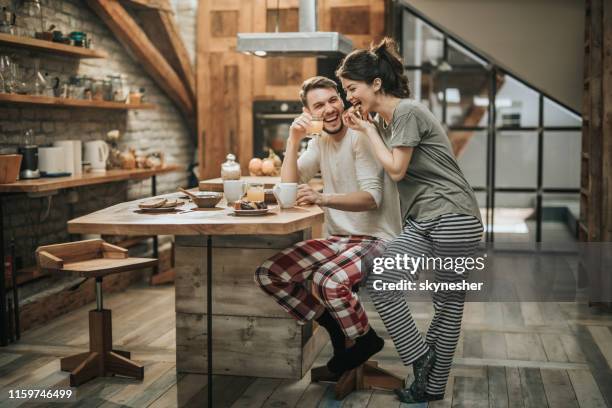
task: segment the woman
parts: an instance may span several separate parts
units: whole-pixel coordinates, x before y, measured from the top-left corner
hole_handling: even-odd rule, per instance
[[[378,159],[392,179],[398,183],[404,225],[402,233],[386,248],[385,257],[422,256],[438,257],[471,256],[481,238],[483,230],[478,205],[473,191],[464,177],[452,152],[450,142],[438,120],[423,104],[409,98],[408,81],[393,40],[387,38],[369,50],[355,50],[345,58],[336,72],[347,94],[347,100],[354,106],[343,115],[346,125],[366,134]],[[443,399],[453,357],[460,333],[465,291],[440,291],[433,294],[434,316],[425,339],[418,332],[403,293],[398,291],[378,291],[373,288],[373,279],[368,279],[368,290],[404,364],[413,366],[415,379],[410,387],[396,392],[402,402],[422,402]],[[406,279],[413,280],[418,276],[401,269],[387,269],[383,274],[370,276],[388,283],[396,283]],[[452,269],[434,269],[435,281],[455,281],[465,279]],[[372,121],[368,112],[377,114]]]

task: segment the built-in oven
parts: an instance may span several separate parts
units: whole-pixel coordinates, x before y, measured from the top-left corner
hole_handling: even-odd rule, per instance
[[[262,158],[267,156],[270,148],[282,158],[283,158],[290,127],[294,119],[302,113],[302,105],[300,101],[291,101],[263,100],[261,101],[254,101],[253,108],[253,133],[254,139],[253,148],[254,157],[258,157]]]

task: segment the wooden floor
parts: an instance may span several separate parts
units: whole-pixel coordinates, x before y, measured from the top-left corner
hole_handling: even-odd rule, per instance
[[[598,313],[583,305],[571,303],[471,303],[466,305],[463,329],[445,400],[429,404],[430,407],[612,407],[612,316]],[[145,378],[143,382],[120,378],[97,379],[78,387],[76,407],[203,407],[206,400],[206,377],[198,375],[175,375],[174,291],[172,287],[157,288],[141,287],[105,298],[107,308],[113,309],[114,342],[117,347],[132,351],[133,358],[145,364]],[[0,349],[0,407],[27,406],[51,406],[8,399],[8,390],[68,385],[67,374],[60,371],[58,358],[87,349],[87,313],[91,306],[81,308],[42,327],[25,333],[19,343]],[[405,407],[389,392],[357,392],[340,402],[333,400],[332,388],[323,384],[311,384],[308,375],[300,381],[242,377],[215,377],[214,394],[216,407]],[[399,362],[391,342],[387,341],[385,349],[376,358],[383,366],[403,376],[409,372]],[[426,328],[432,312],[428,303],[414,303],[413,312],[422,331]],[[387,335],[371,304],[365,301],[372,323],[378,332]],[[324,363],[329,357],[329,346],[320,354],[318,363]]]

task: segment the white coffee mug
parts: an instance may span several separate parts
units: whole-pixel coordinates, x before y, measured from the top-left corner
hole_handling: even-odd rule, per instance
[[[95,141],[85,142],[85,161],[90,162],[91,166],[92,172],[106,172],[106,162],[109,156],[110,150],[107,143],[100,140]]]
[[[297,191],[298,183],[280,183],[275,185],[273,189],[275,196],[279,202],[280,208],[291,208],[296,205]]]
[[[243,197],[246,192],[247,185],[246,181],[242,180],[224,180],[223,183],[224,195],[226,199],[228,204],[232,204],[234,202],[239,200]]]

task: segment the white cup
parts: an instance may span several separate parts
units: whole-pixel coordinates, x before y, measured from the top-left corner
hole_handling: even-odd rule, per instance
[[[244,195],[246,193],[247,185],[246,181],[242,180],[224,180],[223,183],[224,195],[226,199],[228,204],[231,204],[236,201],[239,201]]]
[[[275,185],[273,189],[275,196],[279,202],[280,208],[291,208],[295,206],[296,202],[297,195],[297,191],[298,183],[280,183]]]

